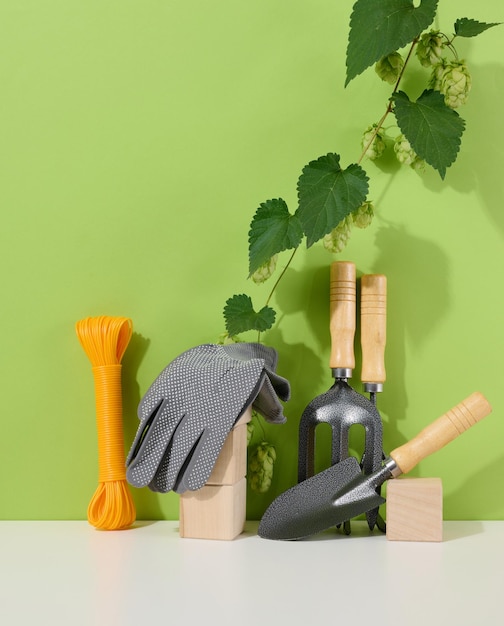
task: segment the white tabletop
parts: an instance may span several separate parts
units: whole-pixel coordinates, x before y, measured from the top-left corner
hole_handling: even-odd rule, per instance
[[[390,542],[378,530],[370,534],[365,523],[354,523],[350,537],[332,530],[304,541],[290,542],[263,540],[256,535],[257,523],[247,522],[245,533],[231,542],[179,538],[177,521],[140,522],[127,531],[97,531],[85,522],[6,522],[0,522],[0,617],[4,625],[127,626],[172,625],[260,625],[317,626],[346,624],[359,626],[436,624],[478,626],[502,623],[504,588],[504,522],[444,522],[444,540],[440,543]]]

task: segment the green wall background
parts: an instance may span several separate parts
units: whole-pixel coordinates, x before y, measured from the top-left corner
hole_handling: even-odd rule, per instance
[[[2,457],[0,518],[7,519],[85,519],[87,506],[97,484],[97,448],[91,367],[75,336],[75,322],[83,317],[104,314],[132,317],[135,333],[123,361],[125,449],[129,448],[137,426],[136,407],[143,393],[168,362],[190,346],[216,341],[223,328],[222,307],[233,293],[249,292],[259,306],[272,286],[258,287],[247,281],[247,230],[258,203],[280,196],[295,210],[297,176],[308,161],[335,150],[346,165],[358,158],[362,130],[382,115],[390,89],[369,70],[344,89],[345,53],[352,0],[140,1],[0,0],[0,188],[2,211]],[[497,27],[473,40],[458,41],[458,51],[469,61],[475,83],[468,103],[460,112],[468,124],[459,158],[442,182],[434,170],[420,174],[393,165],[366,164],[379,216],[367,231],[356,231],[342,258],[355,261],[359,273],[387,273],[389,284],[387,382],[378,403],[385,423],[385,451],[404,442],[432,420],[475,390],[483,391],[495,409],[491,416],[449,447],[421,463],[412,475],[443,477],[446,519],[504,519],[504,468],[502,276],[504,252],[502,95],[504,91],[503,32]],[[332,257],[318,244],[307,253],[299,253],[277,293],[278,324],[263,339],[280,352],[279,371],[292,382],[292,400],[286,404],[287,425],[263,427],[267,438],[277,447],[278,459],[272,490],[264,496],[248,493],[248,518],[258,518],[271,499],[297,480],[297,422],[308,401],[329,387],[328,278]],[[441,0],[437,25],[450,33],[455,19],[466,16],[489,22],[504,20],[500,1]],[[139,518],[178,518],[178,495],[133,490]]]

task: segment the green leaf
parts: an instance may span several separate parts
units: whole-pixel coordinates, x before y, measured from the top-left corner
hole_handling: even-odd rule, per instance
[[[490,28],[502,24],[500,23],[485,23],[475,20],[467,18],[461,18],[456,20],[454,27],[455,33],[457,36],[464,37],[473,37],[478,35]]]
[[[258,313],[254,311],[251,298],[244,294],[236,295],[227,300],[224,309],[224,316],[227,333],[231,336],[235,336],[241,333],[251,330],[262,332],[271,328],[274,323],[276,315],[274,310],[268,306],[263,307]]]
[[[284,200],[280,198],[267,201],[261,204],[254,215],[249,233],[249,277],[260,267],[267,262],[276,254],[285,250],[295,248],[300,244],[303,236],[302,228],[297,217],[290,214],[287,206]]]
[[[422,0],[419,6],[415,8],[413,0],[356,0],[350,20],[350,29],[346,57],[347,73],[345,86],[354,78],[383,57],[399,49],[412,41],[431,24],[435,17],[438,0]]]
[[[358,164],[353,164],[342,170],[339,163],[340,158],[338,154],[330,153],[309,163],[304,167],[298,182],[298,196],[299,204],[296,212],[307,239],[307,248],[333,230],[348,214],[360,207],[365,200],[368,192],[368,178],[365,171]]]
[[[400,129],[418,156],[424,160],[438,171],[443,180],[445,176],[446,169],[456,160],[461,141],[461,137],[465,128],[465,123],[458,113],[446,105],[442,94],[433,90],[425,90],[416,102],[412,102],[404,92],[397,92],[394,97],[394,112]]]

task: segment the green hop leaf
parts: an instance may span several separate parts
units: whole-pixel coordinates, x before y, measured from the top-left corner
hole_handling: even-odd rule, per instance
[[[425,30],[433,21],[436,13],[438,0],[421,0],[420,5],[415,8],[413,0],[356,0],[350,20],[350,29],[346,57],[347,72],[345,86],[354,78],[382,58],[411,42]]]
[[[272,257],[286,249],[296,248],[302,240],[303,232],[297,217],[290,214],[287,205],[283,199],[279,198],[266,201],[259,206],[252,220],[249,235],[249,277],[259,268],[270,261]]]
[[[426,162],[438,171],[443,180],[447,169],[456,159],[460,147],[461,137],[465,128],[465,122],[456,112],[445,104],[443,95],[437,91],[425,90],[416,102],[412,102],[404,92],[397,92],[394,96],[394,112],[400,129],[419,158]]]
[[[338,154],[330,153],[305,166],[298,181],[298,196],[299,204],[296,212],[307,238],[307,248],[330,232],[348,215],[362,204],[366,198],[368,191],[368,177],[360,165],[352,164],[342,171],[339,162],[340,158]]]
[[[457,36],[464,37],[473,37],[478,35],[490,28],[502,24],[500,23],[486,23],[480,22],[476,20],[467,18],[461,18],[456,20],[454,27],[455,33]]]
[[[272,308],[267,306],[263,307],[258,313],[254,311],[251,298],[244,294],[236,295],[228,299],[224,308],[224,317],[227,332],[231,337],[250,330],[262,332],[271,328],[274,323],[276,314]]]

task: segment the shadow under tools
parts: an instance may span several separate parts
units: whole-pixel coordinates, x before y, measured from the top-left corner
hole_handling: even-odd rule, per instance
[[[374,530],[370,530],[367,524],[364,520],[360,519],[357,521],[352,519],[352,531],[350,535],[347,535],[344,531],[342,527],[338,528],[334,527],[329,528],[319,533],[307,537],[301,540],[303,543],[308,542],[333,541],[338,540],[342,541],[351,540],[354,538],[365,539],[373,539],[383,536],[383,533],[376,528]]]
[[[302,343],[289,344],[284,339],[281,329],[276,325],[263,337],[266,344],[274,347],[279,356],[277,373],[289,380],[291,387],[291,398],[284,405],[287,422],[281,425],[266,424],[261,418],[261,428],[257,431],[274,445],[277,453],[277,460],[270,489],[265,494],[259,494],[250,490],[250,484],[247,485],[247,519],[259,520],[268,506],[281,492],[297,483],[298,465],[299,420],[307,404],[315,395],[319,385],[324,386],[327,376],[327,388],[331,383],[330,369],[325,367],[319,355]]]
[[[309,401],[314,397],[319,386],[324,387],[326,378],[328,388],[331,383],[330,369],[324,367],[319,355],[302,343],[290,344],[286,343],[281,332],[277,327],[268,333],[268,343],[274,346],[280,356],[277,369],[278,373],[289,380],[291,387],[291,399],[285,403],[285,414],[288,420],[280,429],[275,426],[268,427],[268,435],[277,441],[276,445],[281,452],[282,460],[281,468],[282,474],[282,480],[288,480],[289,485],[294,485],[297,481],[298,458],[297,457],[300,417]]]
[[[387,344],[386,351],[387,373],[387,392],[380,400],[380,409],[389,415],[387,398],[394,398],[393,416],[405,415],[408,406],[407,391],[404,376],[406,365],[405,345],[407,341],[416,349],[420,349],[428,337],[448,312],[450,307],[450,271],[447,257],[438,246],[429,241],[410,234],[404,226],[385,225],[383,221],[376,235],[376,245],[379,251],[374,264],[374,271],[388,276],[387,311]],[[402,439],[398,431],[397,422],[386,424],[387,435],[395,441]],[[401,264],[402,272],[396,272],[397,264]]]
[[[291,384],[291,398],[288,402],[289,414],[294,411],[298,413],[298,407],[313,396],[314,389],[324,385],[327,378],[328,387],[331,383],[331,374],[328,364],[326,368],[318,355],[303,343],[290,344],[284,341],[281,329],[275,328],[268,332],[267,343],[275,347],[279,355],[278,368],[278,373],[288,379]]]
[[[332,257],[324,250],[314,250],[314,254],[322,252],[321,265],[297,270],[289,267],[281,281],[276,292],[276,300],[282,315],[290,315],[302,312],[305,323],[310,329],[321,349],[329,350],[329,301],[328,297],[329,274]]]

